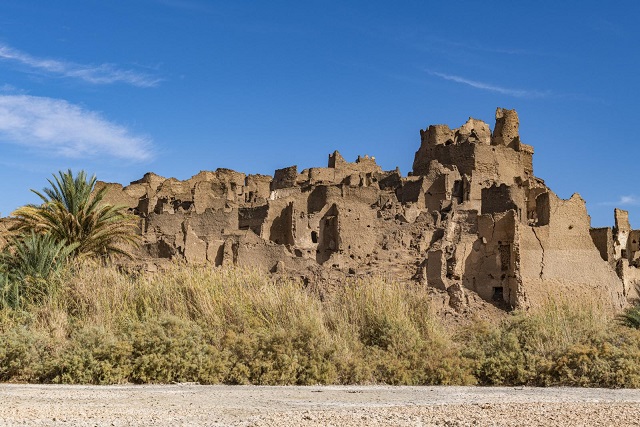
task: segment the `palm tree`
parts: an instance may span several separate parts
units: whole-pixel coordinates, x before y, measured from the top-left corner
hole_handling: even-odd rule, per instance
[[[70,254],[76,249],[77,244],[67,245],[65,241],[57,242],[50,234],[37,234],[33,230],[25,235],[12,237],[7,245],[0,253],[0,307],[7,306],[14,308],[22,307],[24,301],[39,301],[55,290],[51,279],[60,273],[67,262]]]
[[[107,190],[106,186],[95,193],[96,175],[88,179],[85,171],[80,171],[74,178],[72,170],[52,175],[54,180],[49,179],[50,188],[45,188],[40,192],[32,190],[44,203],[40,205],[27,205],[19,208],[12,213],[18,223],[12,228],[19,232],[31,232],[50,235],[56,242],[63,242],[67,245],[74,245],[73,256],[108,257],[117,254],[132,257],[128,248],[137,245],[138,237],[136,230],[136,217],[127,213],[124,206],[114,206],[103,202]]]

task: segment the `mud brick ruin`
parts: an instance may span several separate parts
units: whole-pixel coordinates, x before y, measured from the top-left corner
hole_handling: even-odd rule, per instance
[[[107,202],[124,205],[139,217],[142,242],[140,253],[148,268],[155,268],[164,260],[177,258],[192,263],[209,263],[213,266],[237,265],[301,278],[306,282],[340,283],[348,276],[385,275],[397,280],[412,281],[448,292],[451,306],[464,306],[469,291],[504,308],[528,308],[553,293],[595,293],[619,308],[636,295],[635,286],[640,283],[640,230],[631,230],[626,211],[615,210],[615,227],[591,229],[584,200],[577,193],[567,200],[560,199],[532,171],[533,148],[520,142],[519,121],[516,111],[498,108],[493,133],[485,122],[471,118],[457,130],[437,124],[420,131],[421,141],[409,176],[403,177],[398,170],[382,171],[373,157],[360,157],[353,163],[347,162],[337,151],[330,155],[327,166],[298,171],[296,165],[276,170],[274,176],[248,175],[226,169],[200,173],[185,181],[169,179],[150,173],[127,186],[99,182],[98,187],[108,186]]]

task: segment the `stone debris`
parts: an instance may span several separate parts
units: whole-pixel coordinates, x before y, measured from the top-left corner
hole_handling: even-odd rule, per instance
[[[432,125],[420,132],[421,140],[409,176],[402,176],[399,170],[383,171],[372,156],[361,156],[351,164],[336,151],[328,157],[328,166],[298,170],[296,165],[274,171],[274,176],[248,175],[227,169],[204,171],[183,182],[149,173],[127,186],[98,182],[97,188],[108,187],[106,202],[127,206],[140,220],[142,265],[156,269],[163,261],[179,258],[191,263],[209,263],[215,266],[239,266],[302,279],[306,284],[319,282],[338,286],[347,277],[386,276],[395,280],[419,283],[448,293],[451,306],[463,311],[470,291],[486,301],[505,309],[528,308],[555,294],[591,293],[618,308],[636,296],[636,285],[640,284],[640,230],[631,230],[626,211],[615,210],[615,227],[591,229],[584,199],[577,194],[563,201],[533,174],[533,148],[521,142],[518,131],[519,119],[515,110],[497,109],[493,133],[485,122],[472,118],[455,130],[446,125]]]

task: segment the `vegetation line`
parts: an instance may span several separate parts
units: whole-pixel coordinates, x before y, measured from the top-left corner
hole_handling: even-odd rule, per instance
[[[599,315],[596,307],[581,302],[551,301],[537,312],[513,314],[496,323],[479,321],[447,329],[430,304],[430,292],[378,279],[345,283],[344,287],[324,299],[296,281],[274,281],[252,271],[176,264],[158,274],[128,272],[86,260],[67,265],[53,280],[58,292],[16,308],[0,309],[0,381],[93,384],[199,382],[205,384],[406,384],[559,385],[613,387],[640,387],[640,331]]]

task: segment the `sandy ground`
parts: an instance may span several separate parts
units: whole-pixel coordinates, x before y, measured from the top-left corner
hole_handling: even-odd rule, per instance
[[[320,387],[281,387],[180,385],[144,386],[61,386],[0,384],[0,426],[260,426],[561,426],[640,426],[640,390],[622,390],[558,388],[405,387],[374,386]]]

